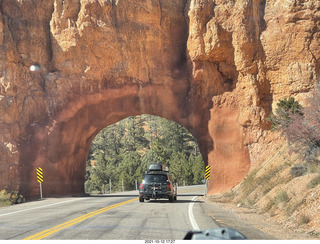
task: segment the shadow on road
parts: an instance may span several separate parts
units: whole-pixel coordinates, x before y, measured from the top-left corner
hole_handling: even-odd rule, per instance
[[[173,204],[184,203],[188,203],[192,202],[197,203],[203,203],[203,201],[195,200],[197,201],[187,200],[183,200],[185,199],[181,200],[177,199],[176,201],[172,202],[168,201],[170,200],[164,199],[155,199],[157,200],[152,199],[150,200],[146,200],[147,203],[168,203]]]
[[[139,195],[137,194],[122,194],[124,195],[118,194],[108,194],[102,195],[102,194],[100,195],[93,195],[81,196],[84,197],[94,197],[92,198],[97,197],[97,198],[100,197],[139,197]],[[181,196],[205,196],[202,194],[184,194],[182,193],[177,195],[178,197]]]
[[[94,197],[92,198],[98,197],[96,198],[101,197],[107,197],[105,198],[110,197],[119,197],[117,198],[122,197],[139,197],[139,195],[135,194],[119,195],[108,194],[106,195],[91,195],[86,197]]]
[[[185,194],[181,193],[183,194],[179,194],[176,196],[205,196],[202,194]]]

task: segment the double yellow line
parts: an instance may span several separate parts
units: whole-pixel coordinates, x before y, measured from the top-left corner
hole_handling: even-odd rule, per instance
[[[63,229],[67,228],[85,220],[94,216],[102,213],[112,209],[116,208],[134,201],[138,201],[138,198],[134,198],[129,200],[112,205],[89,213],[81,216],[72,220],[66,222],[49,229],[45,230],[34,235],[28,237],[23,240],[40,240],[45,238]],[[202,190],[202,188],[197,188],[199,189],[192,189],[181,191],[178,192],[180,193],[184,192]]]
[[[56,226],[52,228],[45,230],[36,234],[26,238],[23,240],[40,240],[49,236],[61,230],[69,227],[85,220],[94,216],[102,213],[107,211],[118,207],[129,203],[138,200],[138,198],[133,199],[129,200],[119,203],[100,209],[97,210],[81,216],[79,217],[64,223]]]

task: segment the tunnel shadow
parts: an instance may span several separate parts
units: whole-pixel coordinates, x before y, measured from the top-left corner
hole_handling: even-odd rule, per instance
[[[105,195],[87,195],[79,196],[77,197],[92,198],[100,198],[117,197],[115,198],[124,197],[139,197],[139,195],[137,194],[126,194],[122,195],[114,194],[107,194]],[[203,194],[178,194],[177,197],[183,197],[204,196]],[[179,199],[175,202],[190,202],[193,200],[179,200]],[[160,201],[164,200],[165,201],[169,201],[166,199],[158,199],[154,200],[148,200],[151,201]],[[193,201],[196,202],[200,202],[198,201]]]
[[[152,200],[147,200],[146,203],[167,203],[171,204],[186,203],[192,203],[190,202],[198,203],[202,203],[204,202],[200,200],[196,200],[194,201],[190,199],[183,200],[179,199],[175,200],[177,201],[171,202],[167,199],[150,199]]]
[[[87,194],[83,194],[79,195],[61,196],[53,196],[60,199],[67,198],[115,198],[137,198],[140,196],[137,194],[122,194],[124,195],[118,194],[93,195]],[[203,203],[203,201],[195,200],[197,201],[187,200],[182,199],[184,200],[179,199],[179,197],[191,197],[196,196],[200,197],[205,195],[202,194],[179,194],[177,195],[178,199],[172,203],[189,203],[192,202],[199,203]],[[155,203],[171,203],[167,200],[169,199],[152,199],[150,200],[146,200],[146,202]],[[30,202],[46,200],[48,198],[44,197],[42,200],[37,197],[29,197],[31,198],[26,198],[26,202]]]
[[[136,194],[128,194],[120,195],[112,194],[109,194],[105,195],[89,195],[86,197],[95,198],[101,198],[116,197],[137,197],[140,195]]]
[[[176,196],[204,196],[204,194],[179,194]]]

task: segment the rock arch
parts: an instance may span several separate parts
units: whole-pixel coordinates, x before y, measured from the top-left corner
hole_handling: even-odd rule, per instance
[[[78,175],[82,171],[80,162],[86,153],[93,136],[102,128],[127,116],[145,113],[156,115],[178,122],[189,130],[199,142],[199,147],[206,163],[212,166],[209,194],[228,190],[241,181],[248,171],[251,163],[257,161],[265,145],[268,125],[264,120],[280,97],[292,95],[303,98],[303,93],[308,92],[319,77],[319,31],[317,27],[319,2],[315,0],[297,4],[260,0],[238,1],[178,0],[145,1],[123,0],[67,0],[28,1],[0,0],[0,188],[22,190],[25,196],[33,196],[38,189],[33,174],[37,166],[49,167],[46,175],[48,195],[78,193],[82,191],[84,175]],[[29,66],[35,63],[41,65],[41,71],[30,73]]]
[[[82,194],[84,191],[83,187],[85,172],[85,163],[92,140],[102,128],[119,121],[129,116],[134,116],[142,114],[154,114],[175,121],[187,127],[195,136],[199,143],[200,149],[208,164],[208,153],[211,160],[223,162],[230,160],[229,167],[225,166],[219,174],[224,177],[220,185],[225,189],[234,185],[227,176],[230,172],[235,179],[239,174],[245,175],[247,169],[243,167],[243,161],[248,155],[239,154],[239,151],[246,151],[240,140],[239,127],[234,127],[237,119],[237,113],[232,110],[219,110],[219,117],[211,122],[213,131],[208,133],[207,128],[201,130],[193,128],[190,124],[190,118],[185,116],[177,104],[177,98],[168,87],[156,87],[150,86],[140,87],[135,85],[114,89],[106,89],[98,93],[88,94],[72,101],[55,116],[44,121],[34,122],[28,129],[28,138],[20,141],[20,162],[22,175],[20,189],[26,196],[38,196],[38,185],[35,175],[36,167],[42,167],[44,171],[45,181],[43,185],[44,192],[49,196],[70,195]],[[216,143],[216,150],[221,150],[220,154],[213,154],[212,137]],[[217,175],[214,171],[212,178],[217,181]],[[205,118],[201,110],[201,118]],[[158,96],[150,96],[150,93],[155,94]],[[214,170],[218,168],[213,165]],[[206,125],[208,121],[204,120]],[[234,164],[239,161],[238,165]],[[244,168],[243,172],[239,171]]]
[[[35,169],[40,166],[44,169],[45,182],[43,188],[47,195],[62,195],[83,193],[83,188],[85,160],[93,137],[104,127],[126,117],[145,113],[160,116],[177,122],[190,130],[197,140],[205,162],[212,165],[213,175],[210,185],[209,193],[223,191],[237,184],[248,172],[250,161],[239,121],[239,107],[237,95],[223,95],[234,90],[238,81],[238,73],[234,57],[235,50],[233,45],[231,32],[220,30],[219,24],[214,21],[218,35],[216,40],[219,48],[203,53],[202,40],[203,28],[207,20],[213,17],[214,7],[212,1],[204,1],[199,5],[194,5],[194,1],[142,1],[138,3],[132,0],[110,1],[81,1],[77,0],[63,1],[54,0],[27,2],[3,0],[2,5],[2,37],[5,48],[1,49],[8,59],[1,61],[6,71],[2,75],[3,79],[2,92],[5,96],[6,107],[2,104],[3,112],[9,115],[2,122],[4,130],[2,139],[1,187],[19,189],[26,196],[38,196],[38,184],[34,175]],[[41,68],[39,72],[30,72],[29,66],[34,63],[40,64]],[[228,136],[230,130],[233,137]],[[2,178],[9,173],[9,177]]]
[[[91,143],[94,137],[105,127],[130,116],[134,116],[142,114],[153,114],[186,124],[187,120],[183,118],[170,89],[165,87],[159,87],[155,88],[151,86],[140,87],[135,85],[114,89],[107,89],[98,93],[89,94],[73,101],[64,109],[59,112],[57,116],[51,118],[44,124],[40,122],[32,124],[29,130],[30,137],[24,141],[21,141],[20,162],[22,166],[22,170],[25,174],[21,176],[22,182],[22,191],[33,196],[38,194],[38,186],[34,173],[37,167],[42,167],[44,171],[45,181],[42,188],[50,195],[58,195],[79,194],[83,193],[83,188],[85,168],[85,164]],[[150,93],[158,95],[150,97]]]

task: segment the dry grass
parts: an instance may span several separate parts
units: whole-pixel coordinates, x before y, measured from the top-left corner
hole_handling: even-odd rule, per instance
[[[302,225],[308,224],[310,222],[310,218],[308,216],[304,215],[303,215],[299,218],[298,223],[299,226]]]
[[[310,189],[317,187],[320,183],[320,175],[318,175],[312,179],[308,184],[307,186],[309,190]]]
[[[279,204],[280,203],[287,203],[289,199],[288,195],[286,191],[282,191],[278,192],[275,198],[275,202]]]
[[[25,200],[23,196],[16,191],[11,191],[9,192],[5,190],[1,190],[0,193],[0,207],[8,206],[13,204],[17,204],[20,203],[25,202]]]
[[[0,207],[2,207],[12,205],[12,203],[10,199],[11,194],[9,192],[8,194],[6,190],[1,190],[0,193]]]

